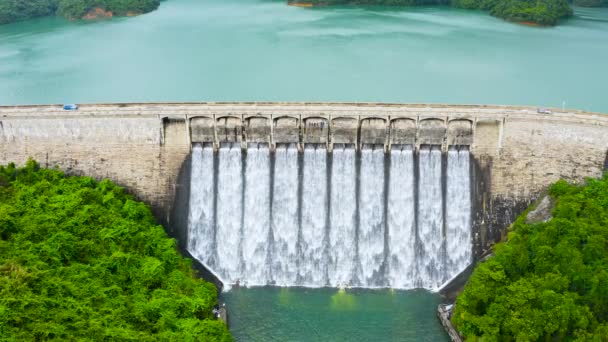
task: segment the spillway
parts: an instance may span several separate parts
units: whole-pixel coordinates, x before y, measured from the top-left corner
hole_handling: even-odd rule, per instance
[[[270,152],[268,146],[263,144],[252,144],[247,150],[245,174],[244,205],[243,230],[241,238],[243,263],[241,276],[246,275],[247,285],[266,285],[270,277],[270,269],[268,268],[269,254],[270,210],[270,184],[271,180],[270,167]]]
[[[329,284],[336,286],[346,286],[352,283],[354,276],[357,245],[356,234],[357,221],[356,223],[357,200],[356,189],[357,185],[356,164],[356,152],[353,145],[334,146],[332,157],[330,199],[329,209],[330,213],[329,245],[328,272]]]
[[[298,262],[299,216],[299,173],[298,150],[295,144],[277,146],[275,153],[274,178],[272,193],[271,233],[272,239],[267,240],[271,251],[271,283],[280,286],[296,285],[298,270]]]
[[[419,252],[417,266],[417,273],[418,277],[417,282],[418,286],[425,288],[433,288],[440,285],[444,277],[443,248],[443,224],[444,220],[442,211],[443,207],[442,188],[442,154],[439,148],[435,146],[426,146],[421,148],[419,154],[418,211],[418,226]]]
[[[194,257],[208,266],[214,268],[216,265],[215,226],[214,201],[215,195],[214,184],[215,180],[214,163],[214,151],[212,146],[208,144],[204,146],[197,144],[193,148],[191,158],[191,190],[189,204],[188,231],[188,250]]]
[[[384,217],[384,155],[383,146],[375,146],[362,146],[359,176],[359,195],[358,206],[359,210],[358,235],[358,264],[360,268],[356,274],[358,280],[357,284],[364,286],[383,286],[384,246],[384,234],[385,230]]]
[[[327,264],[325,255],[327,207],[327,153],[324,147],[309,145],[304,148],[303,165],[303,172],[301,192],[301,219],[299,243],[300,251],[297,284],[312,286],[327,283]]]
[[[470,171],[470,160],[468,147],[450,147],[448,152],[447,167],[446,214],[446,259],[447,274],[454,275],[463,271],[469,264],[472,257],[471,240],[471,208],[470,179],[469,175]]]
[[[415,186],[414,155],[411,146],[392,146],[390,153],[390,176],[390,184],[388,190],[388,201],[389,205],[387,209],[388,251],[388,274],[389,284],[398,288],[411,288],[415,286],[416,272],[416,233],[415,210]]]
[[[466,268],[472,260],[470,157],[467,146],[451,146],[444,154],[440,146],[424,145],[417,149],[410,145],[394,145],[386,152],[383,145],[364,145],[359,149],[349,144],[336,144],[330,153],[323,144],[278,144],[272,151],[267,144],[250,143],[245,150],[238,143],[223,143],[215,152],[212,146],[197,144],[192,149],[188,243],[190,253],[217,274],[225,283],[249,286],[376,287],[436,289]]]
[[[242,264],[242,255],[241,257],[243,235],[242,224],[243,189],[242,174],[242,150],[237,144],[231,143],[226,143],[220,147],[219,152],[218,169],[221,171],[217,173],[216,212],[216,252],[218,258],[216,263],[217,271],[222,275],[222,279],[232,280],[241,278],[240,268]]]

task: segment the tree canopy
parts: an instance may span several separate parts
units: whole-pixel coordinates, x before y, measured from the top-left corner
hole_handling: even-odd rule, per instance
[[[508,241],[494,246],[495,256],[477,266],[463,292],[457,299],[455,311],[452,316],[452,321],[463,336],[472,341],[555,341],[559,340],[604,341],[608,333],[608,173],[601,180],[589,179],[584,186],[569,185],[564,181],[559,181],[551,187],[549,192],[556,204],[552,212],[553,218],[547,222],[525,224],[525,213],[517,219],[508,235]]]
[[[31,160],[24,168],[0,167],[0,341],[48,340],[81,340],[100,341],[105,340],[230,341],[231,337],[224,323],[214,319],[211,310],[217,302],[217,293],[214,285],[196,277],[191,268],[191,261],[180,256],[175,243],[155,221],[148,207],[134,199],[108,180],[98,182],[89,177],[68,177],[56,170],[42,169]]]
[[[491,15],[510,21],[535,23],[541,25],[553,25],[557,24],[558,20],[572,15],[572,10],[569,5],[567,0],[311,0],[301,2],[309,2],[316,5],[344,5],[348,4],[363,5],[408,6],[433,5],[452,5],[459,8],[484,10],[489,11]],[[589,7],[597,7],[602,2],[607,0],[576,0],[587,3]]]
[[[461,8],[487,10],[492,15],[510,21],[535,23],[541,25],[553,25],[557,24],[558,20],[571,16],[573,12],[566,0],[454,0],[454,5]]]
[[[95,8],[99,8],[113,13],[113,15],[123,16],[130,13],[137,14],[150,12],[158,8],[160,4],[160,0],[30,0],[26,1],[20,0],[0,0],[0,24],[8,23],[43,16],[58,15],[70,19],[80,19],[87,13]]]

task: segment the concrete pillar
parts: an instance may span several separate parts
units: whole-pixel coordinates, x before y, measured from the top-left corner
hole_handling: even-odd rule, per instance
[[[242,140],[242,133],[243,129],[242,125],[242,121],[240,117],[227,116],[217,118],[216,123],[216,128],[218,143],[227,142],[235,142],[240,143]]]
[[[257,116],[255,117],[250,117],[245,119],[245,137],[246,143],[265,143],[270,144],[271,140],[271,130],[270,119],[266,117]]]
[[[386,151],[388,147],[387,140],[387,135],[388,127],[385,119],[381,118],[369,118],[361,120],[360,142],[362,144],[360,145],[367,144],[384,145]]]
[[[417,146],[424,145],[443,145],[446,129],[444,120],[431,118],[432,119],[426,119],[420,120],[418,127],[417,136]]]
[[[318,117],[309,117],[304,120],[302,140],[304,144],[308,143],[321,144],[327,144],[329,135],[329,127],[328,120],[324,118]]]
[[[354,117],[339,117],[331,119],[331,129],[330,133],[331,137],[330,141],[331,143],[330,150],[334,149],[333,148],[333,144],[350,144],[357,145],[358,141],[358,119]]]
[[[411,118],[400,118],[391,120],[390,124],[389,141],[389,145],[395,144],[398,145],[410,145],[414,146],[416,143],[417,125],[415,120]]]
[[[215,123],[213,117],[194,117],[190,119],[190,139],[192,143],[200,142],[201,143],[207,142],[208,143],[215,143]]]
[[[447,134],[447,145],[471,145],[473,142],[473,138],[472,123],[470,120],[462,119],[455,120],[448,121]]]
[[[299,118],[288,116],[282,116],[274,119],[273,125],[272,140],[272,144],[273,148],[280,143],[300,143],[300,122]]]

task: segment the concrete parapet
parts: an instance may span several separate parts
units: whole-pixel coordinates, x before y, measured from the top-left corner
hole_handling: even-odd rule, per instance
[[[266,117],[257,117],[250,117],[245,119],[245,136],[246,142],[251,143],[271,143],[271,130],[270,119]]]
[[[471,145],[473,142],[473,136],[472,123],[470,120],[462,119],[455,120],[448,121],[447,136],[447,145]]]
[[[443,145],[445,135],[446,131],[445,122],[439,119],[423,119],[418,123],[417,140],[417,145]]]
[[[415,119],[405,118],[403,119],[392,119],[390,126],[390,143],[400,145],[414,145],[416,142],[417,127]]]
[[[190,119],[190,126],[191,142],[216,142],[215,133],[215,120],[211,117],[194,117]]]
[[[380,118],[369,118],[361,120],[360,143],[363,144],[374,144],[385,145],[387,142],[387,130],[388,132],[387,120]]]
[[[300,139],[300,134],[299,119],[294,117],[283,116],[285,117],[279,117],[274,119],[273,133],[272,140],[273,144],[282,143],[299,143]]]
[[[358,134],[358,119],[351,117],[339,117],[331,119],[331,142],[335,144],[357,144]]]
[[[217,137],[218,143],[227,142],[241,142],[242,138],[242,121],[240,117],[230,116],[226,116],[224,117],[218,117],[216,125]]]
[[[310,117],[305,119],[304,118],[304,122],[302,136],[302,143],[307,143],[324,144],[328,143],[329,127],[327,119],[320,117]]]

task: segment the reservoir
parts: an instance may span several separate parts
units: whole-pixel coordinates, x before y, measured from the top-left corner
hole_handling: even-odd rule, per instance
[[[538,28],[508,23],[481,12],[435,7],[413,8],[356,8],[344,7],[307,9],[286,6],[285,1],[233,0],[168,0],[156,11],[143,16],[95,22],[71,22],[54,17],[0,26],[0,105],[12,104],[195,101],[375,101],[379,102],[507,104],[574,108],[608,113],[604,84],[608,76],[608,9],[575,9],[575,16],[554,28]],[[351,280],[346,273],[324,271],[336,263],[305,263],[288,256],[277,258],[279,266],[298,261],[300,275],[289,276],[294,267],[285,267],[267,277],[252,251],[246,274],[233,277],[234,282],[246,276],[249,283],[261,286],[235,288],[221,295],[229,308],[231,327],[237,341],[370,341],[440,341],[446,339],[434,312],[440,296],[414,287],[434,288],[452,275],[449,261],[442,262],[442,274],[378,272],[379,278],[373,274],[375,254],[388,260],[390,256],[369,243],[365,244],[369,262],[357,261],[370,269],[369,281],[351,282],[357,286],[340,293],[334,286]],[[370,146],[355,168],[349,164],[348,147],[332,152],[330,169],[328,153],[317,148],[290,155],[286,146],[283,159],[267,157],[267,152],[243,156],[226,146],[214,158],[229,171],[218,173],[218,186],[227,185],[225,190],[215,192],[213,183],[198,185],[209,194],[217,193],[216,208],[233,208],[239,220],[218,213],[212,234],[221,235],[227,228],[242,230],[244,243],[275,248],[275,239],[255,233],[264,227],[285,227],[298,221],[300,226],[323,228],[338,241],[355,241],[353,226],[333,218],[333,213],[347,213],[359,226],[374,227],[373,216],[364,211],[380,201],[406,203],[422,217],[440,217],[431,206],[414,207],[414,203],[441,203],[431,193],[401,192],[393,197],[385,190],[384,178],[365,177],[354,200],[331,199],[335,189],[352,189],[357,180],[355,172],[337,172],[339,166],[365,174],[391,173],[389,166],[414,169],[433,182],[432,172],[420,171],[441,169],[440,164],[433,164],[433,149],[423,152],[429,158],[413,161],[408,150],[376,154]],[[215,259],[224,277],[239,273],[240,266],[229,248]],[[307,181],[296,197],[282,190],[281,184],[291,182],[290,164]],[[270,193],[278,206],[286,205],[285,217],[267,217],[266,211],[248,210],[248,205],[274,207]],[[404,269],[431,269],[404,252],[398,260]],[[407,222],[387,205],[379,222],[387,218]],[[268,195],[267,203],[247,197],[249,188]],[[336,256],[320,256],[322,260],[339,259],[349,248],[335,249]],[[309,172],[306,165],[323,165],[324,174]],[[310,235],[310,257],[318,256],[313,247],[319,240]],[[247,177],[262,174],[269,183],[255,182]],[[315,202],[317,192],[308,189],[323,189],[319,204]],[[201,211],[210,197],[199,197]],[[405,179],[403,187],[412,187],[414,180]],[[455,255],[465,254],[454,244]],[[432,236],[428,238],[429,249],[434,248]],[[387,284],[402,290],[384,289]],[[202,260],[206,249],[199,246]],[[262,237],[258,242],[246,236]],[[285,241],[293,241],[287,231]],[[313,268],[323,264],[323,272]]]
[[[167,0],[156,11],[136,18],[119,18],[98,22],[70,22],[56,17],[0,26],[0,104],[180,101],[371,101],[375,102],[509,104],[574,108],[602,112],[608,112],[608,99],[605,95],[603,83],[608,77],[608,9],[575,9],[575,16],[554,28],[538,28],[504,22],[485,13],[444,7],[399,8],[295,8],[276,0]]]

